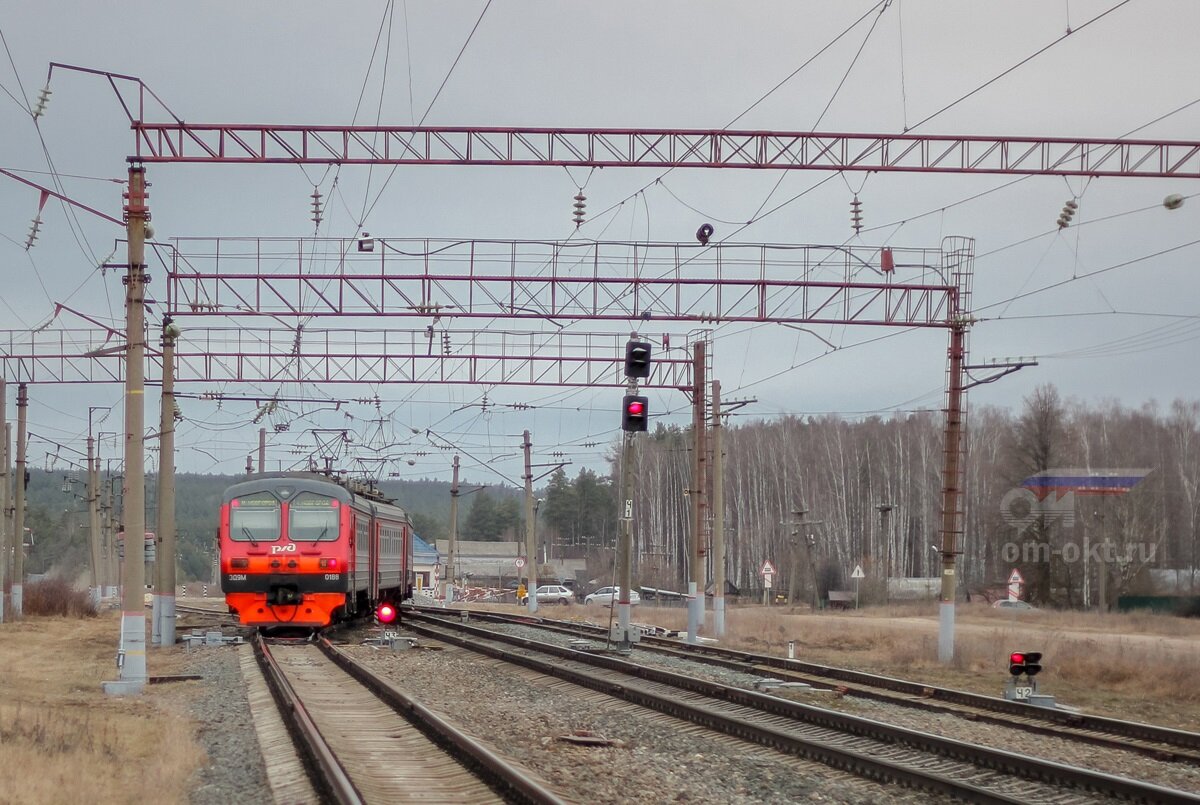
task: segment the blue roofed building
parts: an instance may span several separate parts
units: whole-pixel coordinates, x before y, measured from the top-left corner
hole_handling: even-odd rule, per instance
[[[441,574],[440,563],[440,555],[436,548],[431,545],[414,533],[413,542],[414,590],[428,590],[436,585]]]

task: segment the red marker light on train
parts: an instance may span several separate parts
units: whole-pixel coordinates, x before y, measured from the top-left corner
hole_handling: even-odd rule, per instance
[[[338,565],[338,561],[337,558],[321,558],[319,561],[319,567],[326,569],[336,569]]]
[[[390,624],[396,619],[396,609],[390,603],[384,603],[379,605],[376,611],[376,617],[379,622],[385,624]]]

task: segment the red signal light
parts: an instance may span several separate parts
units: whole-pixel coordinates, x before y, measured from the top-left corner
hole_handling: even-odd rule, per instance
[[[648,420],[648,400],[645,396],[635,395],[626,395],[623,400],[622,417],[622,429],[628,432],[643,432],[647,430]]]
[[[1024,653],[1019,652],[1015,652],[1010,654],[1010,663],[1018,665],[1024,664],[1025,658]]]
[[[377,620],[381,623],[386,624],[390,624],[395,620],[397,613],[395,607],[388,603],[384,603],[379,605],[376,611]]]

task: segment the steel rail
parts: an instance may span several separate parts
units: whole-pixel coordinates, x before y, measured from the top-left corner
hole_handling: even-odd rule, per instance
[[[1022,799],[1000,795],[972,785],[944,778],[850,750],[826,745],[763,724],[755,724],[671,697],[662,696],[631,686],[612,682],[602,677],[566,668],[548,661],[516,653],[408,620],[404,627],[415,632],[580,685],[730,735],[767,746],[881,783],[896,783],[925,791],[983,803],[1025,803]],[[450,621],[438,625],[460,628]],[[567,658],[588,662],[577,655]],[[494,635],[487,634],[487,639],[499,639]]]
[[[424,732],[462,761],[478,769],[478,774],[505,793],[510,801],[543,805],[563,805],[564,800],[411,697],[385,679],[337,648],[325,637],[318,641],[319,648],[337,665],[400,714],[404,715]]]
[[[260,665],[281,712],[291,724],[297,747],[307,759],[314,778],[314,785],[333,801],[342,805],[362,805],[363,799],[323,737],[268,648],[266,639],[256,633],[252,642]]]
[[[745,671],[756,665],[823,679],[832,687],[837,681],[861,686],[853,691],[856,695],[934,710],[933,702],[946,702],[1082,730],[1090,730],[1118,738],[1145,741],[1149,744],[1131,744],[1102,736],[1046,730],[1045,734],[1137,751],[1161,760],[1183,760],[1200,763],[1200,740],[1200,733],[1096,715],[1044,708],[967,691],[941,687],[865,672],[713,646],[691,645],[667,638],[644,636],[640,648],[674,653],[681,656],[697,655],[729,668]],[[535,624],[528,616],[513,616],[497,613],[472,611],[472,617],[510,623],[524,623],[568,634],[606,634],[607,630],[601,627],[544,619]],[[919,701],[903,700],[872,693],[871,687],[919,698]],[[990,719],[994,724],[1032,729],[1033,725],[1001,719]],[[1156,744],[1190,751],[1186,753],[1174,753],[1169,749],[1147,745]],[[432,607],[429,612],[445,611]],[[977,720],[989,720],[985,715]]]
[[[937,736],[816,707],[760,693],[612,658],[498,633],[432,615],[412,613],[416,616],[473,636],[477,639],[486,639],[593,665],[768,713],[795,719],[803,723],[908,747],[1032,781],[1047,783],[1148,803],[1197,803],[1200,797],[1192,794],[1100,772]],[[413,623],[410,616],[405,625],[419,632],[424,627]],[[475,649],[476,643],[456,637],[464,647]],[[546,668],[554,669],[553,664],[537,661]],[[563,676],[558,670],[548,670],[552,675]],[[991,797],[994,793],[979,789],[982,794]],[[531,659],[517,656],[517,663]]]

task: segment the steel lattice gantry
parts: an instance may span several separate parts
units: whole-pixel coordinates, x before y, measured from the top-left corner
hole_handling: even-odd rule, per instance
[[[642,331],[654,331],[657,322],[774,322],[796,324],[849,324],[946,328],[959,314],[957,281],[944,263],[944,250],[837,246],[802,246],[722,243],[704,248],[698,244],[574,241],[211,238],[176,240],[167,285],[167,307],[171,316],[379,317],[541,319],[563,324],[577,320],[625,322]]]
[[[415,330],[385,330],[229,328],[188,328],[176,342],[176,383],[279,383],[448,384],[624,388],[624,335],[611,333],[487,331]],[[48,330],[39,332],[11,331],[0,333],[0,364],[6,379],[30,384],[124,383],[124,338],[106,337],[96,330]],[[692,363],[683,344],[657,354],[651,377],[643,382],[647,388],[690,389]],[[161,352],[148,348],[148,360],[161,377]]]
[[[720,168],[1043,175],[1200,178],[1200,142],[1105,138],[1069,138],[764,131],[510,127],[429,127],[272,125],[169,122],[147,123],[130,115],[136,143],[133,159],[146,163],[192,162],[201,163],[516,165],[675,168]]]

